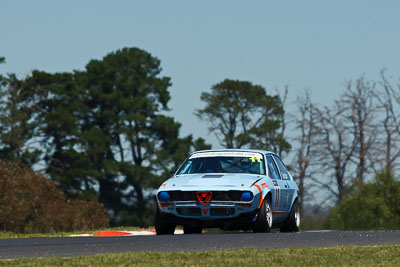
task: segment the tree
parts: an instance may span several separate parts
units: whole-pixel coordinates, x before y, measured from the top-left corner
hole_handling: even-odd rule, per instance
[[[249,131],[250,141],[250,145],[255,148],[269,150],[277,153],[281,158],[284,153],[290,152],[291,146],[285,137],[286,122],[285,119],[285,111],[282,105],[286,102],[288,90],[286,86],[284,96],[277,95],[272,97],[267,95],[263,104],[262,116],[262,120],[258,127],[255,127]]]
[[[108,208],[113,208],[116,213],[121,212],[125,214],[125,218],[131,223],[138,225],[144,225],[150,223],[149,206],[153,197],[145,191],[157,187],[165,177],[160,177],[165,171],[166,166],[175,166],[174,161],[182,160],[182,151],[188,151],[191,146],[191,137],[179,138],[179,132],[180,124],[160,112],[168,109],[170,78],[160,76],[161,69],[159,60],[148,53],[137,48],[125,48],[107,55],[101,60],[91,60],[83,73],[79,73],[78,82],[85,91],[84,103],[90,109],[83,122],[83,144],[95,169],[104,175],[98,179],[100,199]],[[179,152],[180,156],[174,159],[174,155]],[[100,131],[102,138],[97,138]],[[160,159],[161,154],[164,158]]]
[[[21,80],[17,78],[15,74],[8,74],[6,77],[0,76],[0,158],[19,162],[26,166],[31,166],[39,160],[40,154],[36,144],[37,140],[33,138],[36,134],[36,130],[38,125],[35,119],[36,101],[34,97],[35,93],[35,89],[30,87],[26,77]]]
[[[35,98],[37,101],[36,105],[35,120],[38,126],[37,134],[40,138],[41,147],[44,155],[43,160],[46,166],[45,171],[53,181],[58,182],[58,187],[64,191],[69,197],[78,197],[86,199],[90,199],[97,198],[95,192],[96,174],[98,178],[100,173],[96,173],[91,169],[92,164],[88,159],[87,155],[81,145],[82,135],[82,122],[88,112],[88,108],[83,104],[83,90],[76,83],[74,74],[70,73],[58,73],[52,74],[35,70],[27,80],[31,89],[36,88]]]
[[[318,157],[316,161],[320,163],[321,170],[325,171],[333,171],[333,179],[328,181],[323,181],[319,179],[313,179],[315,183],[320,185],[332,193],[340,204],[350,185],[356,180],[363,183],[367,174],[371,173],[372,165],[373,161],[372,154],[376,140],[376,125],[375,120],[378,109],[375,103],[374,83],[366,81],[363,76],[354,82],[350,81],[346,82],[345,90],[339,99],[337,100],[332,108],[325,107],[317,112],[318,140],[317,153]],[[356,168],[355,175],[351,175],[352,167]]]
[[[395,171],[399,164],[398,159],[400,156],[400,149],[399,145],[400,137],[400,129],[398,109],[400,105],[400,83],[393,85],[386,76],[383,69],[381,72],[381,79],[379,83],[383,90],[384,91],[376,95],[384,114],[382,125],[383,129],[380,131],[384,136],[379,139],[379,144],[376,148],[377,155],[383,155],[383,162],[380,167],[389,170]]]
[[[98,179],[99,187],[100,201],[117,213],[130,206],[131,212],[136,214],[136,223],[140,225],[144,224],[142,219],[146,209],[146,201],[143,190],[147,187],[151,187],[155,178],[154,169],[152,162],[157,143],[162,141],[157,138],[157,131],[164,125],[160,123],[161,117],[157,114],[160,109],[166,109],[169,96],[167,89],[170,85],[170,79],[166,77],[157,77],[161,70],[159,60],[142,50],[135,48],[130,49],[126,48],[109,54],[101,60],[93,60],[86,66],[86,70],[81,76],[82,87],[85,88],[85,105],[89,107],[89,111],[83,125],[84,144],[97,172],[104,174]],[[97,139],[97,133],[101,133],[101,138]],[[132,205],[125,205],[130,202]]]
[[[375,115],[378,110],[374,102],[375,98],[374,89],[375,91],[375,83],[373,82],[366,81],[364,77],[361,77],[354,82],[350,81],[346,82],[346,89],[341,100],[346,113],[342,114],[347,117],[353,123],[353,132],[352,133],[357,140],[356,156],[355,156],[354,161],[356,165],[356,177],[361,183],[365,181],[365,176],[370,173],[371,165],[376,160],[372,158],[372,162],[368,162],[371,157],[371,152],[376,141],[376,131],[377,125],[375,125]]]
[[[282,106],[282,111],[280,115],[278,115],[278,119],[280,116],[280,132],[278,135],[279,137],[276,144],[273,148],[274,152],[275,152],[282,158],[284,153],[287,152],[291,151],[291,145],[286,141],[285,134],[286,129],[287,125],[286,116],[286,112],[284,108],[283,107],[286,106],[287,99],[289,91],[288,87],[286,84],[283,95],[280,94],[278,90],[277,91]]]
[[[333,179],[328,178],[328,181],[321,179],[313,179],[313,181],[332,193],[336,198],[337,202],[340,202],[346,193],[351,181],[347,174],[348,168],[350,164],[358,143],[358,138],[353,133],[355,130],[354,125],[347,120],[345,114],[346,111],[341,101],[336,101],[332,109],[325,107],[323,110],[317,109],[317,132],[318,130],[317,140],[318,144],[316,154],[317,157],[316,162],[318,162],[321,170],[326,174],[331,174]]]
[[[356,229],[360,230],[383,229],[398,229],[400,222],[400,209],[398,203],[400,203],[400,182],[396,180],[393,174],[390,170],[384,170],[376,174],[375,180],[370,183],[366,183],[356,182],[351,188],[346,196],[338,207],[332,210],[327,220],[327,225],[328,229],[340,229],[351,230]]]
[[[318,145],[316,139],[318,134],[317,129],[316,106],[311,100],[311,94],[309,90],[306,90],[302,96],[297,96],[297,107],[295,119],[295,127],[299,134],[296,140],[299,146],[294,151],[295,155],[294,157],[293,170],[294,178],[297,182],[299,189],[299,197],[300,201],[299,204],[302,214],[303,208],[303,204],[309,194],[309,190],[305,187],[306,182],[312,178],[314,178],[315,172],[312,168],[315,163],[312,163],[316,160],[315,155],[316,154]]]
[[[281,116],[283,113],[283,108],[279,96],[271,96],[267,95],[265,89],[261,86],[250,83],[252,82],[225,79],[224,81],[212,86],[211,93],[205,92],[201,93],[201,100],[205,102],[206,106],[202,109],[197,110],[195,113],[200,119],[205,120],[209,123],[209,131],[215,134],[221,145],[227,148],[240,148],[251,145],[252,147],[262,149],[274,149],[278,150],[278,148],[273,146],[278,144],[289,145],[278,132],[281,125]]]

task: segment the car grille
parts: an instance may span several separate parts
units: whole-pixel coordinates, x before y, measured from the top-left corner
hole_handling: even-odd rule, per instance
[[[179,207],[181,208],[176,208],[176,210],[179,215],[186,216],[202,216],[201,211],[201,209],[196,207]],[[234,215],[235,211],[235,209],[233,208],[211,208],[210,211],[210,216],[230,216]]]
[[[240,201],[241,197],[242,191],[235,190],[231,190],[229,191],[212,191],[212,201]],[[197,201],[196,192],[197,191],[168,191],[171,197],[171,200],[176,201]]]
[[[201,216],[201,212],[200,208],[190,207],[186,207],[182,208],[176,208],[177,213],[184,216]]]
[[[210,211],[210,215],[213,216],[231,216],[235,213],[235,209],[233,208],[211,208]]]

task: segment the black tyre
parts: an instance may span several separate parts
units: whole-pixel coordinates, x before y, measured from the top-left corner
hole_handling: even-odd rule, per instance
[[[298,202],[296,199],[292,206],[290,213],[288,217],[285,221],[283,226],[280,229],[281,232],[297,232],[299,231],[300,221],[300,211],[298,206]]]
[[[156,234],[159,235],[170,235],[174,234],[175,229],[176,225],[174,224],[168,223],[162,220],[160,212],[157,206],[157,209],[155,219],[155,226]]]
[[[202,234],[202,228],[201,226],[185,225],[183,227],[184,234]]]
[[[262,204],[258,215],[256,221],[254,225],[253,232],[270,232],[270,231],[272,227],[272,217],[271,200],[268,196],[263,202],[263,204]]]

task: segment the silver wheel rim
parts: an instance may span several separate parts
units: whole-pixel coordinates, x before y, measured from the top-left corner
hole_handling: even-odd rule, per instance
[[[266,201],[265,206],[266,211],[265,214],[268,226],[270,229],[272,226],[272,211],[270,207],[270,205],[268,201]]]
[[[296,203],[294,207],[295,211],[294,209],[295,213],[294,214],[295,219],[296,227],[299,227],[300,225],[300,214],[299,209],[297,203]]]

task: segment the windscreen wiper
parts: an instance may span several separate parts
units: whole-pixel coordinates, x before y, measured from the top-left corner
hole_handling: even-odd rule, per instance
[[[242,158],[241,158],[236,161],[229,166],[228,165],[228,169],[229,169],[239,163],[246,158],[244,157]]]

